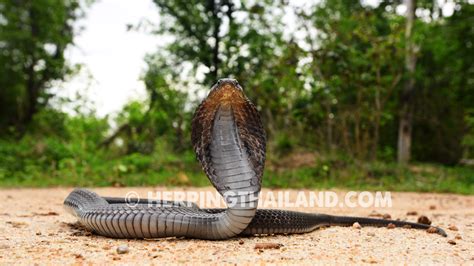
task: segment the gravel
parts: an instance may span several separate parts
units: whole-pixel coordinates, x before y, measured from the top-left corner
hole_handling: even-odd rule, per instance
[[[354,222],[356,223],[353,223],[352,227],[355,229],[361,229],[362,227],[358,222]]]
[[[0,265],[21,264],[113,264],[117,265],[130,264],[233,264],[237,263],[250,264],[368,264],[376,263],[385,264],[474,264],[474,196],[463,196],[450,194],[414,193],[391,192],[393,208],[354,208],[342,207],[326,208],[322,207],[290,208],[293,210],[334,214],[366,216],[371,213],[390,213],[392,219],[416,221],[413,212],[421,213],[432,220],[432,225],[447,229],[454,224],[457,230],[448,230],[448,239],[422,230],[406,229],[399,227],[389,230],[385,227],[377,228],[365,226],[360,229],[349,227],[333,227],[320,229],[308,234],[285,235],[236,238],[223,241],[209,241],[179,238],[140,240],[112,239],[99,236],[85,230],[74,217],[64,211],[61,203],[73,188],[52,188],[48,189],[0,189]],[[144,197],[150,192],[173,190],[168,188],[98,188],[93,190],[102,195],[115,196],[124,196],[130,191],[135,191]],[[174,188],[179,191],[215,191],[211,188]],[[264,249],[254,248],[263,243],[271,243],[275,248]],[[289,190],[291,200],[296,198],[296,190]],[[340,198],[344,198],[344,191],[335,191]],[[128,252],[119,254],[122,245]],[[430,206],[437,206],[433,210]]]
[[[124,254],[129,253],[129,247],[126,245],[121,245],[117,247],[116,252],[119,254]]]
[[[431,225],[432,221],[426,216],[423,215],[418,218],[418,223],[429,225]]]
[[[254,249],[280,249],[283,245],[284,244],[276,243],[257,243],[256,245],[255,243]]]

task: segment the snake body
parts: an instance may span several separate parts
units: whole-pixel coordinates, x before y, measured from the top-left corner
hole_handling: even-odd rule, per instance
[[[307,213],[283,210],[257,209],[258,197],[260,191],[265,159],[266,136],[257,109],[245,95],[241,86],[234,79],[221,79],[211,89],[209,94],[198,107],[192,121],[192,144],[204,171],[216,189],[224,198],[227,204],[226,209],[201,209],[197,205],[172,201],[141,199],[136,199],[134,204],[127,204],[126,200],[121,198],[103,197],[87,189],[78,188],[71,192],[64,202],[65,208],[79,219],[85,227],[100,235],[115,238],[139,238],[184,237],[215,240],[226,239],[239,235],[272,234],[304,233],[312,231],[320,227],[334,225],[349,226],[356,222],[362,225],[379,226],[386,226],[391,223],[397,226],[408,226],[419,229],[429,229],[429,225],[401,221]],[[442,229],[433,226],[438,234],[447,236]]]

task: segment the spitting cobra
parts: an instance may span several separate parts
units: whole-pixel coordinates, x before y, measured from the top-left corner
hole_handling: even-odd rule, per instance
[[[136,199],[131,203],[122,198],[102,197],[91,191],[81,188],[73,190],[64,201],[65,208],[76,217],[88,229],[100,235],[115,238],[144,238],[183,237],[214,240],[227,239],[239,235],[276,234],[307,233],[321,227],[335,225],[350,226],[357,222],[361,225],[382,227],[392,224],[398,227],[406,227],[418,229],[434,228],[439,235],[447,236],[443,229],[423,224],[402,221],[308,213],[274,209],[257,209],[259,192],[260,193],[266,153],[266,135],[257,109],[251,101],[246,97],[242,88],[235,79],[221,79],[211,89],[209,94],[198,107],[192,120],[192,145],[204,171],[213,185],[224,198],[228,208],[214,209],[203,209],[194,204],[184,202],[146,199]]]

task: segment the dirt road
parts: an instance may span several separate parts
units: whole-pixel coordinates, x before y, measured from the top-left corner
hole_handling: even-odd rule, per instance
[[[445,229],[448,234],[447,238],[421,230],[377,228],[330,227],[301,235],[287,235],[230,239],[225,241],[208,241],[174,238],[146,240],[124,240],[110,239],[95,235],[77,227],[76,219],[63,210],[62,202],[71,190],[70,188],[53,188],[49,189],[0,189],[0,264],[96,264],[112,263],[119,264],[143,264],[182,263],[205,264],[235,263],[252,264],[256,263],[327,264],[345,263],[370,264],[375,263],[398,264],[420,263],[427,264],[459,264],[474,265],[474,196],[464,196],[445,194],[391,193],[393,206],[389,208],[350,208],[346,207],[326,208],[322,207],[292,208],[300,211],[363,216],[382,214],[389,214],[394,219],[414,221],[421,215],[426,215],[436,225]],[[163,188],[99,188],[94,190],[101,195],[124,196],[130,191],[136,191],[141,196],[146,196],[148,192],[171,190]],[[268,243],[277,244],[278,249],[254,249],[258,243]],[[213,191],[213,188],[186,188],[186,191]],[[290,199],[295,200],[297,191],[289,190]],[[120,255],[116,248],[123,245],[126,253]],[[336,191],[340,198],[344,197],[345,191]]]

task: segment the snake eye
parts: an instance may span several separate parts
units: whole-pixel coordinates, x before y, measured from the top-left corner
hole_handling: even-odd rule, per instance
[[[234,80],[233,83],[237,89],[244,91],[243,90],[243,89],[237,80]]]

